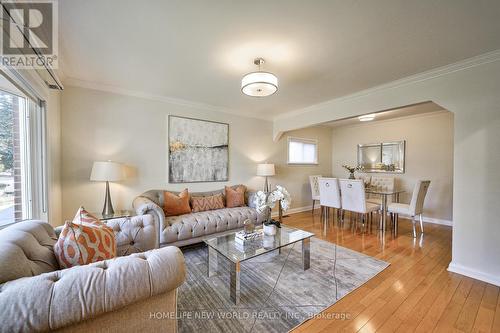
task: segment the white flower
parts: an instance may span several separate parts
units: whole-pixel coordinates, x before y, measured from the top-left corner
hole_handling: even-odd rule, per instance
[[[263,212],[268,206],[266,200],[267,200],[267,196],[263,191],[259,191],[255,194],[254,198],[254,202],[256,209],[259,213]]]
[[[268,201],[270,203],[274,203],[282,199],[282,193],[276,190],[275,190],[269,194]]]
[[[291,197],[288,191],[284,187],[277,185],[276,187],[278,192],[280,193],[280,200],[281,206],[283,211],[287,211],[289,209],[291,202]]]
[[[264,211],[269,208],[272,209],[276,206],[276,202],[280,202],[282,210],[286,212],[289,208],[291,203],[291,198],[289,193],[284,187],[277,185],[275,190],[267,194],[263,191],[259,191],[255,194],[254,201],[255,206],[257,211],[260,213]]]

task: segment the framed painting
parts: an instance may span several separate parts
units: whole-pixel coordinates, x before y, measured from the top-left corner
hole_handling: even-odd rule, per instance
[[[169,183],[217,182],[228,181],[228,170],[229,156],[228,152],[229,130],[229,124],[211,121],[175,116],[169,116],[168,139],[168,153]]]

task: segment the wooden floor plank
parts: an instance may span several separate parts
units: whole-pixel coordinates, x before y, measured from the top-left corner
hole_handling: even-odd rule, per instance
[[[403,320],[401,324],[396,331],[405,332],[411,332],[415,330],[426,315],[429,311],[433,303],[443,289],[448,287],[451,282],[451,275],[447,271],[443,270],[439,275],[436,280],[419,301],[412,310],[405,320]]]
[[[485,289],[479,308],[472,331],[475,332],[482,332],[486,333],[491,332],[494,319],[497,302],[499,291],[499,287],[488,284]]]
[[[452,298],[448,306],[443,313],[436,326],[434,329],[434,332],[452,332],[456,331],[454,325],[471,290],[474,280],[469,278],[464,277]]]
[[[442,290],[435,300],[427,313],[424,317],[420,322],[415,331],[419,333],[425,333],[432,332],[433,330],[452,298],[461,281],[462,277],[456,274],[451,274],[451,279],[447,285]]]
[[[418,278],[414,279],[413,283],[408,283],[401,292],[394,296],[390,303],[393,306],[385,312],[378,315],[377,322],[373,322],[372,326],[377,328],[377,332],[394,332],[408,316],[411,312],[413,308],[431,286],[436,279],[444,270],[443,265],[449,261],[449,255],[445,255],[438,261],[436,258],[435,263],[436,264],[431,266],[432,269],[429,273],[427,270],[420,273],[425,274],[425,278]]]
[[[497,300],[497,304],[496,306],[494,320],[492,326],[492,332],[500,332],[500,293],[499,296]]]
[[[475,321],[479,308],[485,289],[486,283],[479,281],[475,281],[470,292],[468,297],[455,323],[454,327],[459,330],[465,332],[471,332],[474,325]]]

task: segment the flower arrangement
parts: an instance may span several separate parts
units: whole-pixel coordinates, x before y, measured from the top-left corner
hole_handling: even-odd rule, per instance
[[[350,173],[349,178],[351,179],[355,179],[354,173],[357,171],[363,170],[364,169],[360,166],[352,167],[354,166],[346,165],[345,164],[341,166],[348,171]]]
[[[283,211],[287,211],[289,209],[291,202],[291,197],[288,191],[282,186],[276,184],[276,189],[268,193],[262,191],[258,191],[255,196],[254,201],[255,206],[257,211],[260,213],[266,210],[271,211],[275,206],[278,201]],[[269,213],[269,219],[268,224],[274,224],[279,227],[279,222],[275,221],[271,219]]]
[[[342,167],[348,171],[350,173],[354,173],[354,172],[362,170],[362,167],[358,166],[354,167],[349,165],[344,165],[346,164],[342,165]]]
[[[391,164],[377,163],[375,166],[376,169],[388,171],[395,171],[396,167],[395,164]]]

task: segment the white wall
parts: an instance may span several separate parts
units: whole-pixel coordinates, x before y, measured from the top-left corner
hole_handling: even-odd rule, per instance
[[[367,143],[386,142],[406,140],[405,174],[384,174],[384,176],[396,177],[396,187],[407,191],[401,195],[401,202],[409,202],[414,185],[418,179],[427,179],[432,181],[425,202],[424,216],[429,220],[448,224],[452,222],[453,200],[453,114],[445,111],[415,116],[336,127],[332,130],[332,165],[333,175],[340,177],[346,177],[348,173],[342,168],[343,164],[357,165],[357,145]],[[380,175],[373,172],[371,175]]]
[[[187,187],[191,191],[201,191],[219,189],[228,184],[243,183],[254,189],[261,189],[263,185],[263,178],[255,176],[257,163],[266,161],[277,165],[277,176],[271,179],[272,184],[278,183],[287,187],[292,195],[292,209],[310,204],[310,191],[306,174],[322,171],[331,172],[331,142],[329,129],[301,131],[295,134],[320,139],[320,165],[313,167],[286,167],[286,146],[284,141],[276,143],[272,141],[272,123],[267,121],[173,104],[165,101],[134,97],[126,95],[68,86],[63,92],[61,100],[62,118],[62,172],[63,194],[63,219],[70,219],[81,204],[91,211],[101,211],[104,200],[104,184],[89,182],[90,171],[94,160],[112,160],[124,163],[129,167],[129,176],[124,182],[111,184],[113,202],[115,209],[130,209],[133,198],[144,191],[151,189],[162,189],[179,190]],[[229,182],[181,184],[168,184],[167,153],[168,115],[178,115],[230,123],[230,140],[229,144],[230,158]]]
[[[283,116],[274,121],[274,137],[278,137],[284,132],[329,121],[377,111],[392,109],[412,104],[431,101],[454,113],[454,161],[453,224],[452,261],[449,266],[449,270],[500,285],[500,197],[500,178],[497,173],[500,168],[500,96],[498,90],[500,83],[500,51],[496,51],[458,63],[400,80],[349,96],[337,99]]]

